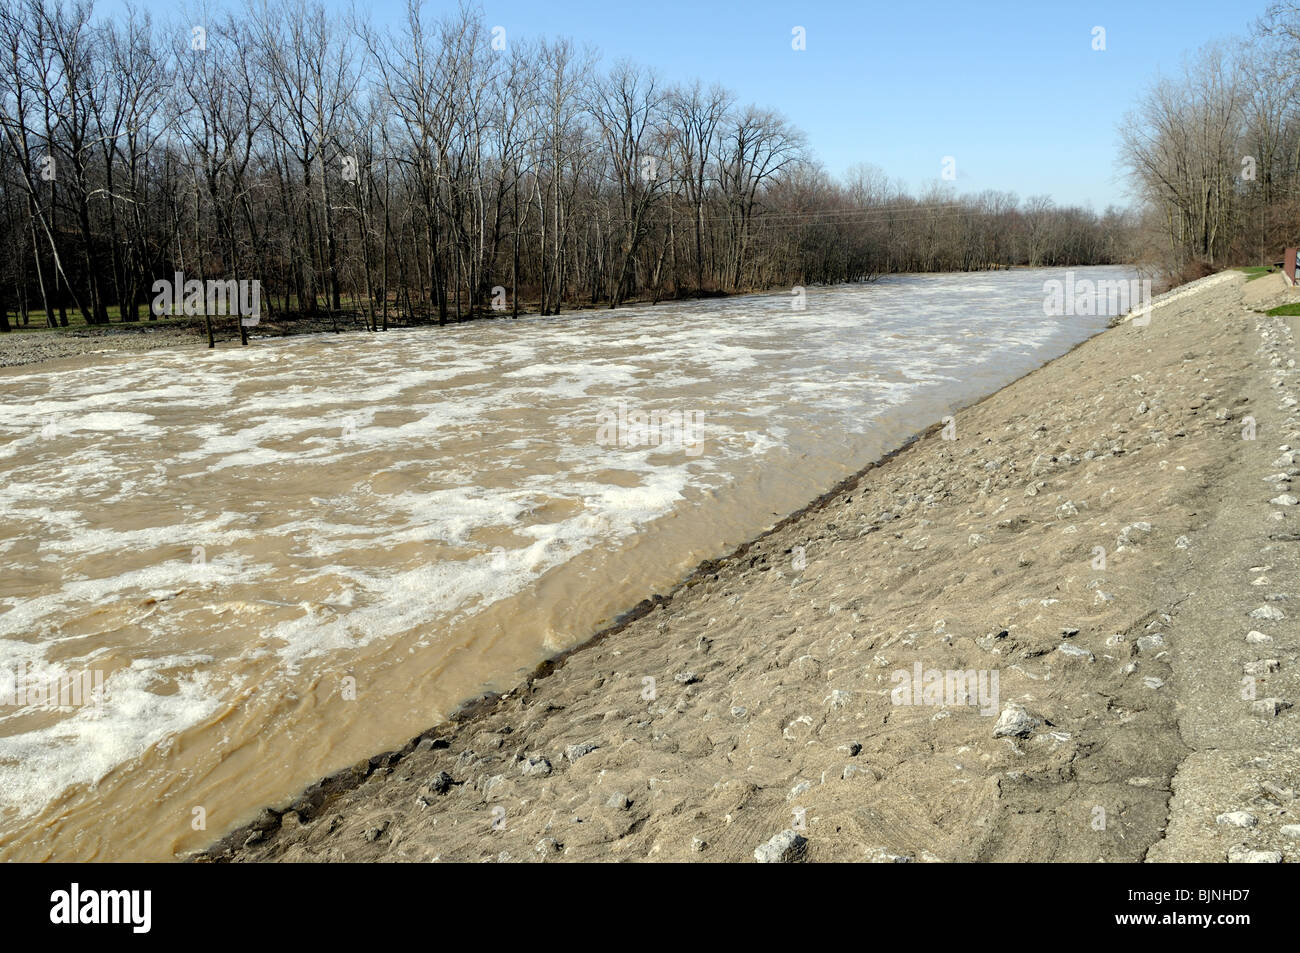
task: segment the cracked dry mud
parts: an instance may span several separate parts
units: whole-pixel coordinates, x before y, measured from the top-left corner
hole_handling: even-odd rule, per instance
[[[1300,507],[1283,502],[1300,482],[1294,319],[1269,318],[1247,307],[1243,295],[1261,296],[1238,275],[1224,273],[1164,297],[1146,326],[1120,324],[956,416],[952,441],[937,427],[728,558],[703,566],[673,594],[500,698],[488,699],[406,746],[334,776],[229,835],[202,857],[209,860],[474,861],[647,860],[752,861],[758,848],[764,859],[812,861],[1300,861],[1300,709],[1285,706],[1300,700]],[[922,669],[998,672],[998,710],[984,715],[973,705],[894,705],[892,675]],[[1028,733],[994,735],[1000,711],[1023,706]]]

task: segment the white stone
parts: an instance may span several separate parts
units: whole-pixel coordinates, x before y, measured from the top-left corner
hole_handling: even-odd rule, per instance
[[[1280,610],[1273,606],[1261,606],[1250,613],[1251,618],[1273,621],[1278,621],[1285,618],[1284,613]]]
[[[1040,720],[1029,714],[1024,707],[1016,703],[1008,703],[1003,709],[994,727],[993,734],[994,738],[1010,736],[1024,737],[1031,733],[1034,728],[1041,724]]]
[[[534,775],[541,776],[549,775],[552,770],[552,765],[545,757],[530,756],[521,762],[520,768],[523,775],[530,776]]]
[[[1248,828],[1255,827],[1258,822],[1256,817],[1251,813],[1244,811],[1234,811],[1220,814],[1216,818],[1216,823],[1221,825],[1242,828]]]
[[[1089,661],[1094,661],[1095,657],[1092,652],[1079,646],[1073,645],[1069,643],[1064,643],[1059,646],[1057,651],[1065,655],[1078,658],[1083,658]]]
[[[1243,845],[1238,845],[1228,850],[1228,863],[1282,863],[1283,858],[1282,851],[1253,850]]]
[[[754,859],[760,863],[789,863],[797,861],[806,850],[807,840],[791,829],[785,829],[754,850]]]

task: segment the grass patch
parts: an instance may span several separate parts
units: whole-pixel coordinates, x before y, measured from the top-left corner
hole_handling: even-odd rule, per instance
[[[1248,282],[1272,273],[1276,270],[1271,266],[1242,266],[1234,269],[1246,273]]]
[[[90,331],[100,333],[109,333],[120,330],[147,329],[165,327],[186,327],[197,319],[188,317],[166,317],[153,320],[143,319],[136,322],[111,321],[109,325],[88,325],[83,321],[69,322],[69,327],[48,327],[42,312],[38,317],[37,312],[30,312],[30,325],[24,326],[15,323],[16,315],[10,318],[12,334],[37,333],[50,334],[71,333],[75,334]],[[201,315],[197,320],[202,321]]]
[[[108,305],[106,310],[109,323],[105,325],[88,324],[81,313],[70,306],[66,312],[70,324],[66,327],[49,327],[44,309],[32,309],[29,313],[29,325],[19,325],[20,315],[14,311],[9,315],[13,332],[36,333],[83,332],[88,329],[94,332],[103,332],[119,328],[127,330],[144,328],[183,327],[203,324],[204,315],[172,315],[167,313],[151,316],[147,308],[140,311],[135,321],[122,321],[122,308],[118,305]],[[342,295],[340,299],[340,317],[345,312],[363,312],[369,300],[364,297]],[[297,296],[288,296],[289,318],[306,317],[299,310]],[[319,320],[327,319],[327,298],[323,294],[317,298]],[[261,317],[264,322],[271,321],[265,298]],[[214,321],[221,322],[232,315],[213,315]],[[278,308],[283,302],[278,297],[275,302]]]
[[[1264,313],[1270,316],[1300,316],[1300,302],[1294,302],[1270,309]]]

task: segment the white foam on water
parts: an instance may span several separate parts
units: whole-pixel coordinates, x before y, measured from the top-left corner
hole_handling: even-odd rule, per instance
[[[141,601],[179,588],[224,582],[246,582],[266,572],[265,567],[224,564],[214,560],[204,565],[172,560],[149,567],[125,572],[106,578],[65,578],[57,591],[24,598],[12,597],[0,598],[0,605],[8,606],[8,610],[0,614],[0,665],[11,646],[10,640],[30,634],[46,623],[55,623],[75,607],[98,606],[115,606],[135,596]]]
[[[202,663],[203,659],[168,659],[140,659],[104,679],[104,699],[101,706],[87,705],[73,709],[54,723],[18,734],[0,735],[0,805],[20,815],[34,814],[55,794],[75,784],[93,784],[115,768],[145,754],[154,745],[164,745],[179,732],[210,717],[218,708],[220,691],[212,683],[211,676],[200,670],[182,677],[172,676],[168,670]],[[0,730],[11,719],[22,716],[22,709],[0,717]]]

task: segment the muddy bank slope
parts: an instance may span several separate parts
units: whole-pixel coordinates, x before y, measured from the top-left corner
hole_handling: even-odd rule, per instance
[[[640,617],[550,666],[523,686],[389,753],[328,779],[221,840],[202,859],[362,861],[754,860],[756,851],[773,860],[1298,860],[1300,713],[1300,625],[1300,529],[1290,483],[1300,476],[1294,327],[1246,308],[1241,275],[1223,274],[1165,296],[1147,325],[1121,324],[958,415],[752,544],[702,570]],[[973,672],[986,691],[982,706],[924,688],[928,672]],[[923,680],[910,699],[902,695],[918,666]]]

